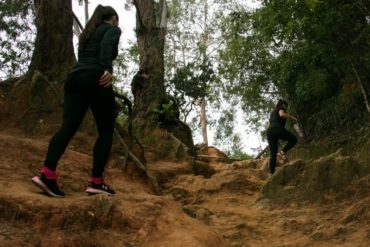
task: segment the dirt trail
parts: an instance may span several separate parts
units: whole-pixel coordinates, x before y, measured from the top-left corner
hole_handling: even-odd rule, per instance
[[[363,178],[361,182],[362,190],[357,183],[354,188],[363,192],[356,197],[339,200],[328,201],[324,203],[311,203],[305,202],[301,204],[294,201],[281,205],[275,205],[271,200],[261,197],[261,187],[272,180],[258,169],[253,169],[250,164],[244,167],[213,163],[217,173],[209,179],[187,175],[182,175],[167,183],[167,191],[177,200],[182,202],[184,210],[191,216],[206,223],[228,242],[231,246],[246,247],[250,246],[261,247],[274,246],[278,247],[309,246],[364,246],[370,246],[370,176]]]
[[[122,246],[126,247],[143,246],[161,247],[184,246],[227,246],[226,242],[215,234],[208,226],[186,215],[178,204],[168,197],[154,195],[143,180],[136,175],[124,173],[120,167],[111,162],[108,166],[108,176],[110,181],[118,193],[115,197],[99,196],[88,196],[83,193],[90,171],[91,156],[70,150],[65,153],[59,168],[61,185],[67,194],[67,198],[59,199],[51,198],[43,195],[29,180],[41,165],[47,143],[43,140],[29,139],[1,133],[0,138],[0,171],[1,175],[0,180],[0,246],[109,246]]]
[[[44,196],[30,183],[30,179],[42,162],[47,144],[46,139],[32,139],[24,138],[19,135],[0,132],[0,198],[0,246],[115,246],[132,247],[136,246],[153,247],[200,247],[204,246],[217,247],[237,246],[242,247],[260,247],[347,246],[364,247],[370,246],[370,176],[359,178],[354,182],[348,183],[348,191],[339,199],[327,195],[324,203],[291,200],[286,203],[276,203],[262,194],[262,188],[273,181],[260,168],[261,162],[243,162],[231,164],[211,163],[216,172],[210,179],[193,175],[191,164],[160,161],[149,165],[163,188],[164,195],[158,196],[152,193],[143,179],[132,173],[123,172],[120,166],[114,162],[108,164],[108,177],[118,193],[113,197],[84,195],[84,191],[90,170],[91,157],[87,154],[71,150],[67,151],[60,164],[60,180],[68,196],[63,199],[56,199]],[[281,189],[294,194],[290,185]]]

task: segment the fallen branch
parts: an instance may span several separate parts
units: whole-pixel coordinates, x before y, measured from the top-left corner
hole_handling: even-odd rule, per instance
[[[121,136],[117,130],[118,129],[114,129],[114,132],[118,139],[121,146],[123,150],[125,155],[125,160],[124,165],[126,169],[127,161],[128,157],[132,159],[136,165],[139,170],[146,172],[146,168],[144,164],[133,154],[129,151],[127,144],[126,144]]]
[[[130,100],[125,96],[115,91],[114,92],[114,96],[117,98],[122,99],[124,103],[127,107],[128,111],[127,116],[128,114],[128,132],[131,137],[133,137],[132,132],[132,104]]]
[[[117,130],[118,129],[114,129],[114,132],[119,141],[121,148],[123,152],[124,157],[123,166],[125,170],[127,169],[128,153],[128,147],[124,141],[123,138],[122,138]]]
[[[116,129],[114,129],[114,132],[118,139],[122,148],[123,148],[125,153],[128,156],[125,156],[124,166],[126,169],[127,161],[128,157],[132,160],[138,169],[143,172],[148,180],[149,186],[153,189],[156,194],[160,195],[162,192],[158,182],[154,174],[146,168],[146,167],[134,154],[130,152],[127,145]]]
[[[257,156],[253,159],[257,159],[261,158],[262,155],[266,152],[267,152],[267,151],[269,147],[270,146],[266,146],[261,152],[257,154]]]
[[[176,157],[174,158],[177,158],[177,155],[180,147],[182,147],[184,149],[185,153],[189,153],[188,150],[189,152],[189,147],[187,146],[182,142],[175,136],[170,132],[169,133],[166,129],[166,133],[168,137],[169,137],[176,142],[176,151],[175,153]]]
[[[364,99],[364,103],[369,114],[370,114],[370,107],[369,102],[367,98],[367,94],[364,87],[360,76],[357,70],[351,60],[351,65],[358,82],[358,83],[360,87],[360,89]]]

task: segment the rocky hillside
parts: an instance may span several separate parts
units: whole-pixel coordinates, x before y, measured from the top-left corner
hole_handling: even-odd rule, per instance
[[[109,164],[107,177],[118,193],[115,197],[99,196],[88,196],[83,193],[89,174],[91,158],[86,152],[81,152],[79,145],[88,141],[84,136],[77,136],[62,159],[60,167],[60,181],[67,194],[65,199],[54,199],[41,194],[38,189],[31,184],[30,179],[42,162],[47,144],[47,138],[29,139],[16,132],[2,131],[0,135],[0,174],[0,246],[69,246],[177,247],[278,246],[282,247],[305,246],[351,246],[366,247],[370,245],[370,164],[362,163],[339,152],[311,161],[296,160],[282,165],[274,176],[269,176],[265,171],[266,160],[230,162],[224,163],[213,159],[208,170],[212,170],[213,176],[194,175],[197,167],[188,162],[177,163],[166,161],[158,161],[148,164],[148,168],[156,177],[162,190],[162,195],[155,195],[141,176],[129,169],[124,170],[118,160],[112,159]]]

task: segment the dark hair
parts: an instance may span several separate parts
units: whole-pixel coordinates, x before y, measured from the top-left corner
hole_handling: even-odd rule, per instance
[[[286,105],[287,108],[288,104],[287,101],[283,100],[284,99],[279,99],[276,105],[275,110],[282,108],[283,105]]]
[[[87,23],[85,28],[81,34],[79,40],[79,48],[83,48],[94,32],[97,26],[105,21],[110,20],[115,15],[118,19],[118,15],[117,13],[112,7],[108,6],[106,6],[98,5],[95,10],[93,14]]]

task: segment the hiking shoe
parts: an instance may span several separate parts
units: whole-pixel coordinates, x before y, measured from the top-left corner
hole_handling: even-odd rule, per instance
[[[280,151],[279,153],[285,161],[289,161],[289,159],[287,155],[284,151]]]
[[[104,183],[97,184],[93,182],[89,182],[88,186],[85,192],[91,194],[89,195],[99,194],[114,195],[115,193],[115,191],[107,185]]]
[[[46,194],[53,197],[62,198],[66,195],[65,194],[58,186],[56,179],[47,179],[45,175],[42,172],[40,176],[36,176],[31,179],[32,182],[37,186]]]

